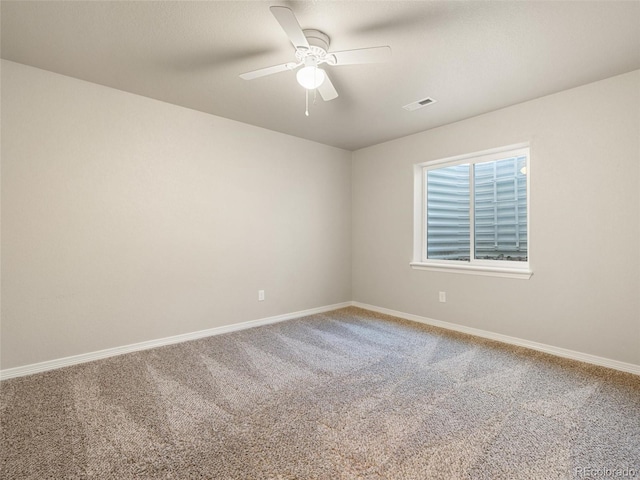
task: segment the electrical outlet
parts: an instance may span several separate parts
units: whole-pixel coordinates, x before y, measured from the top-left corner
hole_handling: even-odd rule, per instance
[[[439,302],[444,303],[446,303],[446,292],[439,292]]]
[[[258,293],[258,301],[264,301],[265,299],[265,291],[263,290],[259,290]]]

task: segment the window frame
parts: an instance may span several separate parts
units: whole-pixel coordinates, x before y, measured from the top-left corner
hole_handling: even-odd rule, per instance
[[[457,156],[419,163],[414,165],[414,235],[413,256],[410,266],[415,269],[443,272],[493,276],[523,279],[529,279],[533,273],[531,269],[531,218],[530,207],[531,159],[531,148],[529,143],[516,144]],[[526,156],[526,175],[527,261],[486,260],[475,258],[475,202],[474,193],[475,169],[472,165],[506,159],[515,156]],[[427,180],[427,171],[446,167],[469,164],[469,183],[470,261],[435,259],[427,258]]]

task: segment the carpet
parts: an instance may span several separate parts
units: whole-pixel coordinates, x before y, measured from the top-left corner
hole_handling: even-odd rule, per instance
[[[130,354],[5,381],[0,384],[0,476],[4,479],[86,478],[329,479],[549,479],[609,477],[640,477],[640,377],[349,307],[342,310]]]

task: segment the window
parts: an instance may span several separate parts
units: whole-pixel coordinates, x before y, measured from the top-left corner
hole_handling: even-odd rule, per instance
[[[529,146],[520,145],[415,165],[414,257],[411,265],[415,268],[523,278],[530,278],[529,257]]]

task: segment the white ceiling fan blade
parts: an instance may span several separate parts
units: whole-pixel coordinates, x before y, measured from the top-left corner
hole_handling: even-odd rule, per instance
[[[324,101],[329,101],[338,97],[338,94],[329,77],[325,71],[325,79],[321,85],[317,89]]]
[[[271,6],[270,10],[285,32],[294,46],[295,48],[303,47],[309,49],[309,44],[292,10],[286,7],[278,6]]]
[[[294,63],[291,62],[287,63],[264,68],[244,73],[239,76],[245,80],[250,80],[261,77],[277,73],[288,70],[292,70],[298,65]]]
[[[336,52],[331,54],[335,59],[335,66],[355,64],[378,63],[388,61],[391,57],[391,48],[388,46],[382,46],[380,47],[376,47]]]

